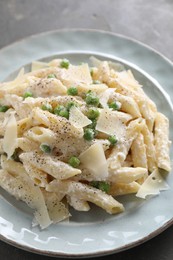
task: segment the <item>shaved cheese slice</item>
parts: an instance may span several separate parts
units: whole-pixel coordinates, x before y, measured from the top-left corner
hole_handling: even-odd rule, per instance
[[[14,152],[17,145],[17,123],[15,117],[15,112],[11,112],[8,119],[6,126],[5,135],[4,134],[3,145],[3,149],[6,154],[7,152],[8,159],[12,156]]]
[[[70,65],[68,69],[65,69],[61,71],[61,76],[60,74],[61,79],[66,86],[70,86],[74,84],[77,85],[75,84],[83,83],[90,84],[92,83],[92,79],[90,74],[90,70],[88,64],[83,64],[79,66]]]
[[[57,194],[52,192],[48,192],[44,190],[42,192],[44,197],[47,208],[49,215],[50,219],[54,222],[52,223],[57,223],[65,219],[69,218],[70,214],[69,215],[68,209],[63,202],[60,202]]]
[[[95,143],[97,144],[94,144],[80,155],[79,158],[84,167],[87,168],[97,181],[98,180],[103,180],[107,178],[108,174],[108,168],[107,163],[102,145],[99,143]]]
[[[117,111],[112,111],[119,119],[121,122],[125,124],[132,119],[132,116],[129,114],[123,112]]]
[[[158,170],[159,169],[155,169],[148,177],[145,181],[141,186],[139,190],[136,195],[137,197],[145,199],[147,195],[156,195],[160,194],[160,191],[163,190],[168,190],[169,188],[168,184],[165,182],[163,178],[160,174]]]
[[[108,61],[108,64],[110,68],[115,70],[116,71],[120,72],[125,70],[124,64],[123,66],[121,63],[117,62]],[[98,59],[93,56],[92,57],[91,55],[90,60],[93,66],[98,67],[99,67],[99,66],[102,61]]]
[[[20,79],[23,75],[24,77],[25,71],[24,67],[22,67],[18,73],[17,77],[14,79],[16,80]]]
[[[41,78],[41,79],[36,78],[34,79],[33,79],[31,84],[28,86],[27,90],[31,92],[32,93],[34,97],[42,97],[46,98],[47,97],[61,95],[66,94],[67,89],[62,83],[59,79],[53,78]]]
[[[16,112],[20,119],[22,119],[26,117],[28,117],[29,113],[31,112],[31,108],[28,106],[30,105],[28,105],[23,102],[23,98],[18,96],[15,94],[6,94],[5,96],[5,100],[7,100],[10,106],[12,106]],[[7,110],[6,114],[8,112]]]
[[[105,133],[109,135],[116,135],[116,137],[120,140],[122,140],[124,137],[126,132],[126,128],[125,126],[115,113],[110,109],[104,108],[101,112],[97,122],[96,129],[97,130],[101,132]]]
[[[87,118],[76,106],[72,106],[70,110],[69,119],[70,123],[76,127],[79,128],[84,127],[92,123],[92,121]]]
[[[81,83],[76,87],[78,88],[78,92],[80,95],[84,93],[86,93],[91,90],[92,91],[96,93],[98,95],[102,93],[107,89],[108,89],[108,86],[105,84],[81,84]]]
[[[33,61],[31,66],[31,70],[32,72],[40,69],[48,67],[48,63],[37,61]]]
[[[33,117],[35,121],[40,123],[41,124],[48,126],[49,126],[50,122],[49,123],[49,118],[47,117],[45,113],[39,113],[42,112],[40,108],[38,107],[36,107],[32,109],[32,119]]]
[[[101,104],[103,108],[108,108],[108,104],[107,104],[111,95],[115,92],[115,89],[111,88],[113,89],[109,88],[111,89],[108,89],[102,93],[100,94],[99,98],[100,104]]]
[[[93,66],[98,67],[99,67],[99,66],[102,61],[93,56],[92,57],[91,55],[90,60]]]
[[[54,59],[52,60],[47,64],[51,67],[59,67],[61,63],[62,59]]]
[[[138,82],[134,77],[131,71],[129,70],[127,71],[117,72],[117,74],[118,78],[116,79],[118,83],[119,82],[121,84],[125,84],[125,85],[133,88],[136,89],[140,88],[141,86]]]
[[[125,68],[123,64],[116,62],[108,61],[108,62],[110,69],[113,69],[115,71],[120,72],[125,70]]]
[[[0,186],[4,189],[10,194],[12,195],[17,199],[19,199],[27,203],[27,205],[31,208],[35,210],[34,215],[36,222],[42,227],[40,228],[45,228],[49,226],[51,223],[45,203],[44,198],[41,191],[39,187],[34,185],[33,181],[29,178],[30,177],[26,178],[20,176],[16,177],[13,177],[10,173],[5,170],[0,170]]]

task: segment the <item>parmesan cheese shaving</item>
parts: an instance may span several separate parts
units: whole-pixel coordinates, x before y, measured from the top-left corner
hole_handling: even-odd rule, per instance
[[[72,87],[70,86],[74,84],[76,85],[80,83],[90,84],[92,83],[92,79],[90,74],[90,70],[89,69],[88,64],[83,64],[79,66],[70,65],[68,69],[63,69],[63,71],[61,71],[61,73],[60,77],[63,83],[67,86]]]
[[[111,95],[112,94],[115,92],[115,89],[108,89],[106,90],[102,93],[100,94],[99,98],[100,104],[101,104],[103,108],[108,108],[108,102]]]
[[[34,214],[36,222],[40,224],[41,228],[45,228],[51,224],[51,221],[48,214],[44,199],[41,191],[39,187],[34,185],[33,181],[28,177],[29,178],[20,177],[22,176],[13,177],[10,173],[5,170],[0,170],[0,186],[17,199],[21,200],[27,203],[29,207],[35,210]]]
[[[73,106],[72,106],[70,110],[69,119],[70,123],[76,127],[79,128],[84,127],[92,123],[92,121],[87,118],[77,107]]]
[[[145,181],[141,186],[139,190],[136,195],[137,197],[145,199],[147,195],[156,195],[160,194],[160,191],[163,190],[168,190],[169,188],[168,184],[165,182],[163,178],[159,173],[158,169],[155,169],[148,177]]]
[[[40,78],[42,79],[35,78],[30,86],[28,86],[27,90],[31,92],[34,97],[50,97],[50,95],[55,96],[59,95],[63,95],[66,94],[67,89],[62,83],[59,79],[53,78]]]
[[[107,178],[108,174],[108,168],[107,163],[102,145],[99,143],[95,143],[97,144],[94,144],[88,149],[82,153],[79,157],[80,160],[84,167],[88,169],[93,176],[94,176],[96,180],[103,180]]]
[[[134,77],[131,71],[129,70],[127,71],[117,72],[117,74],[118,78],[116,79],[120,84],[124,84],[129,87],[136,90],[137,88],[138,90],[141,86],[138,82]]]
[[[18,74],[15,80],[17,80],[24,76],[25,72],[25,70],[23,66],[18,73]]]
[[[96,93],[98,95],[102,93],[109,88],[108,87],[106,84],[82,84],[81,83],[76,87],[78,88],[78,92],[81,96],[82,93],[87,93],[88,91],[92,91]]]
[[[7,153],[8,158],[10,158],[13,154],[15,150],[17,143],[17,123],[15,117],[15,112],[11,112],[8,119],[6,126],[5,135],[4,134],[3,145],[3,149],[5,153]]]
[[[97,122],[96,129],[97,130],[101,132],[105,133],[109,135],[116,135],[116,136],[119,140],[124,138],[126,132],[126,128],[125,126],[122,122],[117,116],[114,112],[109,109],[106,108],[101,111],[101,112]]]
[[[40,69],[48,67],[48,63],[37,61],[33,61],[31,66],[31,70],[32,72]]]
[[[69,218],[70,215],[67,208],[64,203],[59,201],[59,199],[56,193],[44,191],[43,193],[45,201],[49,215],[50,219],[54,222],[52,223],[57,223],[65,219]]]

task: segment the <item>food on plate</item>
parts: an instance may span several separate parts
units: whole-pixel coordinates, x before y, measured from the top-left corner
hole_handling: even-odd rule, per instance
[[[73,65],[66,59],[56,59],[48,63],[40,62],[33,62],[31,72],[27,73],[22,69],[15,80],[8,82],[0,83],[0,149],[1,157],[0,186],[17,199],[25,202],[34,212],[33,225],[39,224],[41,228],[46,228],[52,223],[56,223],[70,217],[70,206],[79,211],[90,211],[90,202],[95,204],[111,214],[121,213],[125,210],[123,205],[118,200],[118,196],[133,193],[138,197],[145,198],[149,195],[156,195],[169,188],[160,170],[171,171],[169,152],[170,145],[169,136],[169,121],[167,117],[158,111],[156,105],[144,92],[143,88],[137,81],[130,70],[125,70],[122,65],[114,64],[108,61],[101,61],[91,57],[92,67],[87,62],[79,65]]]

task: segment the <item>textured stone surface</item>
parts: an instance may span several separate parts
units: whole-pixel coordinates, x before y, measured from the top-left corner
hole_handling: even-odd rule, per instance
[[[173,0],[128,0],[124,1],[120,0],[100,0],[96,1],[90,0],[36,0],[0,0],[0,47],[27,36],[33,34],[44,31],[65,28],[90,28],[107,30],[129,36],[148,44],[164,54],[169,58],[173,60],[172,38],[173,38]]]
[[[110,31],[129,36],[151,46],[173,61],[173,1],[171,0],[111,0],[100,0],[96,1],[90,0],[17,0],[0,0],[0,48],[15,41],[33,34],[45,31],[66,28],[80,28],[101,29]],[[109,256],[109,259],[124,260],[169,260],[173,259],[173,249],[172,245],[173,237],[173,226],[160,235],[145,243],[137,247],[115,255]],[[28,260],[51,260],[52,258],[44,256],[40,256],[29,253],[8,245],[0,241],[0,259],[19,260],[17,259]],[[99,257],[105,260],[108,257]]]

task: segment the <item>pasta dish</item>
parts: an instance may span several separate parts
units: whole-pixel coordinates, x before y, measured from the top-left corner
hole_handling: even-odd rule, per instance
[[[14,80],[0,84],[0,151],[1,157],[0,186],[18,200],[24,201],[33,211],[34,216],[33,225],[39,225],[42,229],[47,227],[52,223],[59,222],[70,217],[70,206],[79,211],[90,211],[90,202],[95,204],[111,214],[121,213],[125,210],[123,205],[118,200],[118,195],[133,194],[138,197],[144,199],[148,196],[157,195],[162,190],[168,189],[168,185],[165,181],[164,171],[168,172],[171,170],[169,153],[170,144],[169,137],[169,121],[167,117],[158,111],[156,105],[144,92],[142,87],[134,77],[131,71],[125,69],[122,65],[105,61],[101,61],[91,57],[92,67],[85,63],[73,65],[66,59],[55,59],[48,63],[40,62],[32,62],[31,72],[27,73],[22,69]]]

